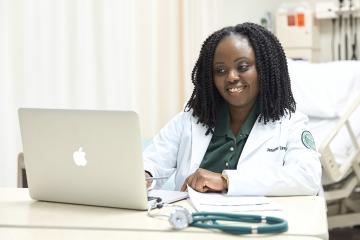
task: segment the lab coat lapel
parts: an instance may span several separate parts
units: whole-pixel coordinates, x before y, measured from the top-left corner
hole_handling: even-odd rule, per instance
[[[207,129],[201,123],[197,123],[197,119],[193,118],[191,125],[192,129],[192,142],[191,157],[191,161],[190,172],[194,172],[199,166],[204,156],[209,144],[212,137],[212,134],[205,135]]]
[[[280,126],[279,125],[279,121],[272,122],[268,122],[266,125],[262,122],[259,122],[258,119],[257,119],[250,133],[240,157],[239,162],[246,158],[256,150],[259,148],[269,139],[276,133],[275,129]]]

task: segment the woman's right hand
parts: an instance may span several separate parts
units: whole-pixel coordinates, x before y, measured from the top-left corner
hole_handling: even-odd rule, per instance
[[[147,179],[152,177],[149,173],[145,171],[145,178],[147,190],[152,184],[153,179],[152,181],[152,179]]]

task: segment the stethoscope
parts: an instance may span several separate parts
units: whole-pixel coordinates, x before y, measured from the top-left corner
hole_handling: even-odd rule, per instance
[[[150,206],[148,209],[148,215],[151,217],[158,217],[156,216],[168,217],[169,224],[176,230],[180,230],[190,226],[208,229],[216,229],[227,233],[236,234],[259,234],[280,233],[288,231],[288,224],[286,220],[277,217],[256,215],[227,213],[223,212],[195,212],[191,213],[185,208],[181,206],[162,203],[161,198],[157,198]],[[170,215],[160,214],[154,214],[150,211],[154,209],[160,209],[164,207],[170,207],[174,208]],[[255,223],[259,223],[263,225],[244,226],[225,224],[220,223],[219,221],[232,222]]]

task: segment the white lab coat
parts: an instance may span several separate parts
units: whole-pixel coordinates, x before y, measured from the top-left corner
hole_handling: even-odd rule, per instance
[[[301,139],[302,132],[306,129],[307,116],[297,112],[283,118],[278,121],[266,123],[256,121],[244,147],[238,162],[236,170],[225,170],[229,180],[228,195],[256,195],[273,196],[296,195],[314,195],[318,193],[321,187],[321,166],[318,152],[305,147]],[[197,123],[197,118],[193,117],[191,111],[178,113],[153,139],[152,143],[143,152],[145,170],[149,171],[154,177],[169,176],[175,171],[175,189],[179,190],[187,177],[198,169],[213,135],[205,135],[206,127]],[[164,181],[157,181],[155,188],[160,188]]]

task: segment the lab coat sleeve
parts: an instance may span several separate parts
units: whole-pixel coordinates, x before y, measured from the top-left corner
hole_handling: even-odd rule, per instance
[[[273,161],[261,166],[254,164],[247,166],[240,165],[237,170],[226,170],[224,174],[228,176],[229,182],[228,195],[252,195],[275,196],[298,195],[314,195],[318,194],[321,188],[321,165],[319,159],[320,155],[317,151],[306,148],[301,139],[302,132],[306,130],[306,126],[307,116],[300,114],[293,114],[286,128],[287,128],[287,149],[284,155],[283,164],[279,164]],[[255,157],[249,161],[256,161]]]
[[[186,115],[185,111],[178,114],[160,130],[158,134],[154,136],[150,145],[145,149],[143,153],[144,165],[144,169],[152,174],[153,177],[164,177],[169,176],[175,171],[181,135],[184,123],[184,119]],[[157,180],[154,188],[159,188],[166,182],[166,178],[165,180]]]

